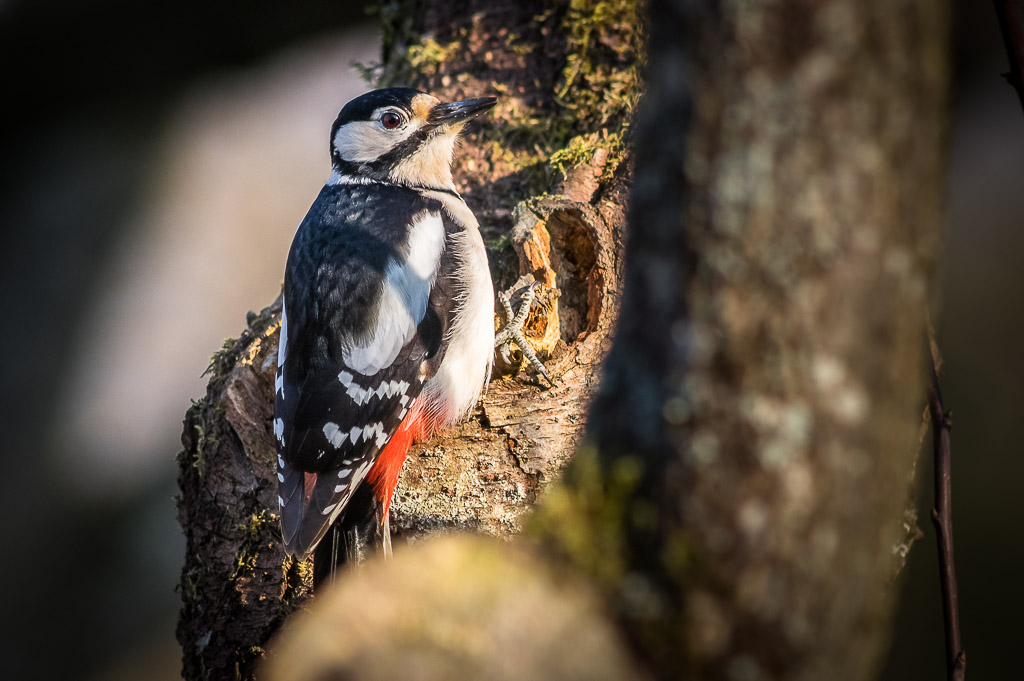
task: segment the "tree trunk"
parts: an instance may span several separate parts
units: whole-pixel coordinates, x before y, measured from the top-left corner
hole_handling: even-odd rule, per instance
[[[642,510],[619,518],[621,569],[589,565],[586,554],[567,553],[598,580],[637,652],[665,679],[686,668],[702,679],[870,679],[885,649],[892,599],[885,597],[900,526],[906,472],[912,467],[924,388],[925,318],[941,224],[946,96],[946,6],[932,2],[701,3],[653,1],[649,93],[638,127],[636,177],[621,322],[589,427],[603,484],[596,488],[604,498],[614,489]],[[584,510],[599,502],[573,465],[569,488]]]
[[[628,171],[626,128],[639,95],[638,65],[642,48],[636,8],[630,1],[604,8],[524,1],[500,8],[486,1],[393,3],[382,10],[385,45],[379,80],[385,85],[412,85],[449,100],[496,94],[500,101],[493,114],[469,135],[456,157],[455,182],[479,219],[498,287],[516,290],[533,278],[544,310],[530,315],[527,333],[558,384],[551,389],[512,366],[499,366],[486,396],[469,421],[412,449],[392,505],[391,525],[397,540],[464,527],[503,537],[520,531],[523,515],[563,467],[578,441],[619,304]],[[252,678],[266,641],[290,613],[310,598],[311,565],[286,558],[280,546],[272,420],[272,392],[280,318],[280,299],[249,319],[248,328],[212,359],[207,394],[186,413],[179,464],[179,519],[186,535],[186,557],[181,580],[183,605],[176,634],[183,649],[184,679]]]

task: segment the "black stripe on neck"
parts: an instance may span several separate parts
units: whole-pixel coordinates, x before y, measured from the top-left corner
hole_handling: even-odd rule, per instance
[[[400,185],[405,186],[415,189],[427,191],[434,191],[447,194],[461,200],[462,198],[458,192],[454,190],[442,187],[431,187],[423,185]]]
[[[432,186],[399,182],[390,179],[385,179],[349,172],[345,172],[335,167],[335,171],[340,179],[342,180],[334,184],[378,184],[388,186],[399,187],[422,191],[431,191],[444,193],[461,200],[461,195],[455,190],[444,187]]]

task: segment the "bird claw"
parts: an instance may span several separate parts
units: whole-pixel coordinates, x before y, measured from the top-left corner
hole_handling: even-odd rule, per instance
[[[512,364],[510,353],[512,344],[515,344],[538,373],[542,374],[551,386],[555,385],[545,366],[538,358],[530,345],[523,335],[522,330],[536,295],[535,290],[540,283],[534,281],[523,294],[518,312],[514,314],[509,299],[504,292],[498,291],[498,297],[503,307],[508,323],[502,330],[495,335],[495,345],[503,361],[508,364]]]
[[[502,361],[506,364],[512,364],[512,360],[510,352],[511,348],[509,342],[503,342],[498,348]]]

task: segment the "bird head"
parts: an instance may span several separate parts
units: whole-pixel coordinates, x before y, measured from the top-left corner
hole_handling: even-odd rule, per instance
[[[343,176],[412,186],[454,190],[451,172],[451,165],[456,142],[466,122],[494,106],[496,98],[491,97],[446,103],[429,94],[408,88],[388,88],[368,92],[349,102],[341,111],[332,128],[331,143],[334,172]]]

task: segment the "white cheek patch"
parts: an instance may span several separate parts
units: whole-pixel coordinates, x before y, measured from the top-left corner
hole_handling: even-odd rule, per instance
[[[373,375],[394,361],[403,347],[412,339],[418,325],[425,315],[430,293],[444,246],[445,234],[442,219],[439,213],[421,213],[413,222],[407,249],[408,257],[403,261],[389,260],[381,297],[377,306],[376,323],[364,340],[358,341],[342,352],[345,363],[354,370],[367,376]],[[362,402],[369,397],[361,395]]]
[[[422,122],[414,119],[401,128],[393,130],[385,130],[376,120],[371,121],[356,121],[340,126],[333,140],[334,148],[342,160],[359,163],[373,161],[382,156],[407,139],[422,126]]]

